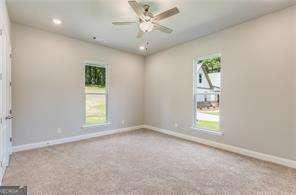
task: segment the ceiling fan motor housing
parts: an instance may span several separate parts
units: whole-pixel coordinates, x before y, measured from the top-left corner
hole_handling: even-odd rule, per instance
[[[149,11],[150,5],[146,4],[142,7],[144,7],[144,11],[147,12]]]

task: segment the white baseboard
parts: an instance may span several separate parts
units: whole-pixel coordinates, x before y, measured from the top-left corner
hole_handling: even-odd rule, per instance
[[[296,161],[279,157],[250,150],[234,146],[216,142],[209,140],[191,136],[174,131],[170,130],[163,129],[147,125],[139,125],[141,126],[136,126],[118,129],[101,131],[95,133],[87,134],[71,137],[65,138],[34,143],[16,146],[13,146],[12,151],[15,152],[34,149],[39,148],[66,143],[78,141],[96,137],[115,134],[144,128],[156,131],[162,133],[170,135],[183,139],[199,143],[217,148],[232,152],[262,160],[278,164],[296,169]],[[2,178],[1,173],[5,171],[0,170],[0,179]]]
[[[180,133],[175,131],[163,129],[160,128],[147,125],[144,125],[144,128],[156,131],[162,133],[170,135],[187,140],[200,143],[206,145],[232,152],[243,155],[255,158],[261,160],[270,162],[289,167],[294,168],[296,169],[296,161],[279,157],[258,152],[238,147],[221,143],[216,142],[205,139],[200,138]]]
[[[66,143],[78,141],[87,139],[97,137],[115,134],[130,131],[140,129],[144,127],[143,125],[139,125],[141,126],[136,126],[124,128],[117,129],[111,130],[107,130],[101,131],[94,133],[80,135],[78,136],[70,137],[59,139],[45,141],[34,143],[27,144],[15,146],[12,147],[12,151],[15,152],[34,149],[39,148]]]

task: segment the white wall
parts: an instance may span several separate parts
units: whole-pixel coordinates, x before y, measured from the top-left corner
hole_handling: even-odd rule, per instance
[[[18,145],[43,141],[67,137],[94,132],[95,131],[120,128],[143,124],[143,93],[144,59],[140,56],[123,52],[105,47],[84,42],[17,24],[13,24],[12,29],[13,51],[12,83],[13,111],[16,118],[13,121],[13,133],[14,145]],[[109,65],[110,91],[110,120],[112,124],[106,127],[87,129],[81,129],[84,122],[84,102],[83,61],[90,61],[106,63]],[[62,128],[62,133],[58,135],[57,128]],[[123,125],[120,123],[123,119],[127,122]]]
[[[295,104],[295,84],[296,77],[295,66],[296,58],[295,43],[296,36],[295,25],[295,6],[225,30],[175,47],[152,55],[145,59],[145,124],[157,127],[176,131],[260,152],[296,160]],[[224,132],[223,136],[213,135],[191,129],[193,118],[192,64],[194,58],[205,56],[217,53],[222,53],[222,84],[221,107],[221,128]],[[178,128],[174,127],[174,123],[178,123]]]

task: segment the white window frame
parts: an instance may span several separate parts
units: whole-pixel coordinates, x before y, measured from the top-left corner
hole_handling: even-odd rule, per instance
[[[84,115],[83,120],[84,118],[83,125],[84,123],[83,128],[97,127],[109,125],[111,124],[109,120],[109,71],[108,64],[106,64],[98,62],[86,61],[83,65],[83,85],[84,95],[83,93],[84,101],[83,100],[84,108]],[[95,94],[101,95],[105,95],[106,97],[106,119],[105,123],[92,124],[90,125],[86,124],[86,95],[89,94],[85,92],[85,66],[87,65],[89,66],[102,67],[106,69],[105,74],[106,72],[106,82],[105,93],[100,92]]]
[[[222,72],[223,68],[222,67],[220,72],[221,74],[221,80],[220,97],[220,103],[219,107],[220,111],[219,116],[220,117],[219,124],[220,130],[218,131],[215,130],[202,128],[198,128],[196,127],[197,123],[196,116],[197,116],[197,112],[196,107],[197,107],[196,96],[196,88],[198,84],[201,84],[197,81],[199,81],[199,76],[196,71],[197,71],[197,66],[199,61],[202,60],[209,59],[207,58],[220,57],[221,59],[221,68],[222,66],[222,54],[220,53],[213,53],[215,54],[205,55],[201,57],[198,57],[193,60],[193,83],[193,116],[192,127],[191,127],[193,130],[197,130],[203,132],[216,135],[223,135],[224,133],[221,128],[221,105],[222,87]]]

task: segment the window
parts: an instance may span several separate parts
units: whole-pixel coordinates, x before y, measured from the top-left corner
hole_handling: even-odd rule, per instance
[[[199,83],[202,83],[202,75],[203,74],[199,73]]]
[[[96,125],[103,124],[107,123],[107,109],[108,95],[107,70],[107,66],[88,63],[86,63],[85,66],[85,123],[87,126],[92,125]]]
[[[194,120],[193,118],[194,124],[194,128],[214,131],[219,133],[220,129],[219,123],[220,119],[220,108],[221,76],[221,55],[219,54],[209,56],[200,58],[194,62]]]

